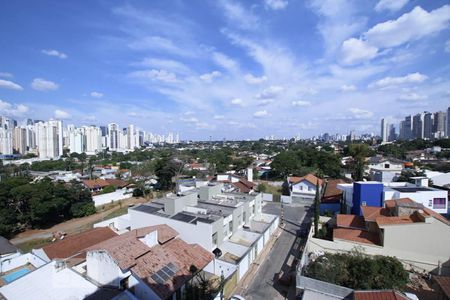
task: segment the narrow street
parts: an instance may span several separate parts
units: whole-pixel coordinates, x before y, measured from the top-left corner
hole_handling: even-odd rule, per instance
[[[256,273],[247,286],[243,286],[239,291],[246,299],[254,300],[265,299],[295,299],[295,289],[293,281],[290,286],[285,286],[280,284],[277,279],[280,271],[289,274],[291,271],[291,266],[298,255],[300,240],[299,234],[303,227],[308,226],[310,215],[306,216],[309,207],[294,204],[290,205],[284,205],[285,222],[285,226],[272,248],[265,259],[259,267]],[[281,215],[281,203],[267,203],[262,210],[266,213]]]

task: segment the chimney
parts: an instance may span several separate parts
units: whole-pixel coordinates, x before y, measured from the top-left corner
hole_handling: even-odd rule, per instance
[[[140,239],[141,241],[149,247],[154,247],[152,246],[158,245],[158,234],[156,229],[145,236],[144,238]]]
[[[253,182],[253,169],[249,167],[248,169],[247,167],[247,180],[251,182]]]

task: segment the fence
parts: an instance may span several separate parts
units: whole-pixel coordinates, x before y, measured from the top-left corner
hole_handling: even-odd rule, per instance
[[[133,196],[131,195],[133,194],[129,193],[125,194],[125,190],[117,190],[117,191],[105,194],[97,195],[96,195],[92,197],[96,207],[116,201],[127,199]]]

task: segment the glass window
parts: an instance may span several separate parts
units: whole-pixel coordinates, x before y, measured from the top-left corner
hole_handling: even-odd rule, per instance
[[[243,219],[242,220],[244,224],[246,220],[246,212],[243,212]]]
[[[217,241],[218,235],[216,231],[212,236],[212,243],[215,245],[217,245]]]
[[[434,198],[433,201],[433,209],[445,209],[446,207],[446,198]]]
[[[229,233],[233,232],[233,225],[231,220],[229,223]]]

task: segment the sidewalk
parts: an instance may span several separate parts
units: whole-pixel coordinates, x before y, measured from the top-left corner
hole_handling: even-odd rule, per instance
[[[264,248],[258,256],[250,266],[248,270],[244,276],[239,282],[236,287],[233,291],[231,295],[237,294],[240,295],[248,288],[248,286],[254,278],[255,275],[259,269],[260,266],[272,249],[282,232],[282,228],[277,227],[271,238]]]

